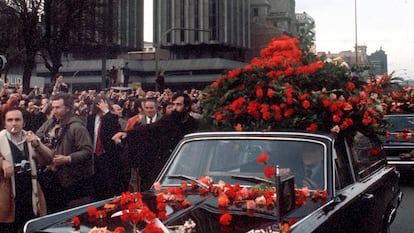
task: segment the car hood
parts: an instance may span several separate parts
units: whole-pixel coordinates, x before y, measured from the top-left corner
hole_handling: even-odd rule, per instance
[[[186,196],[186,202],[191,204],[184,206],[178,202],[168,202],[166,208],[167,219],[157,221],[160,227],[167,228],[171,231],[181,226],[188,225],[189,221],[195,223],[195,225],[191,232],[256,232],[261,230],[278,228],[278,216],[276,208],[271,209],[256,207],[255,210],[248,210],[245,203],[240,203],[223,208],[218,207],[218,197],[214,195],[201,195],[196,192]],[[75,228],[74,221],[74,217],[78,219],[80,232],[87,232],[94,227],[106,227],[112,231],[118,227],[126,228],[126,232],[132,232],[134,226],[129,222],[123,222],[121,216],[123,214],[119,197],[84,206],[40,218],[42,224],[36,223],[36,229],[31,229],[29,223],[27,232],[67,232]],[[321,203],[310,201],[305,203],[299,208],[297,208],[283,216],[283,221],[292,223],[296,222],[321,206]],[[146,192],[142,194],[142,200],[148,206],[150,210],[158,215],[157,206],[157,196],[161,195],[153,192]],[[142,222],[137,225],[138,230],[142,230],[147,226]],[[228,218],[229,224],[222,224],[224,214]],[[91,215],[89,210],[92,206],[95,207],[97,212]],[[100,217],[99,211],[103,211],[105,215]]]

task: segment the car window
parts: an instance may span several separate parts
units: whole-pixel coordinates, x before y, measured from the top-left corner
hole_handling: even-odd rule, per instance
[[[399,132],[403,131],[407,129],[411,129],[414,130],[414,115],[390,115],[385,117],[385,119],[389,122],[391,127],[389,129],[390,132]]]
[[[295,180],[300,188],[302,185],[302,181],[306,175],[305,172],[312,174],[314,185],[321,189],[325,189],[326,171],[326,146],[322,143],[317,141],[284,139],[283,140],[234,139],[210,140],[194,141],[183,144],[174,158],[173,162],[168,170],[166,175],[184,175],[196,178],[203,176],[211,176],[215,182],[221,180],[227,183],[238,183],[242,185],[255,185],[250,181],[243,181],[231,178],[232,176],[241,175],[265,178],[264,171],[267,165],[278,166],[281,170],[281,174],[285,176],[295,176]],[[265,164],[259,164],[256,159],[263,154],[267,154],[269,157]],[[165,179],[163,184],[170,184],[179,183],[177,179]]]
[[[351,169],[352,167],[350,159],[348,155],[348,150],[344,140],[335,140],[335,144],[334,144],[336,156],[335,157],[335,189],[338,190],[343,188],[353,183],[355,179]]]
[[[379,167],[385,164],[385,154],[380,143],[376,139],[368,137],[359,132],[357,132],[350,142],[351,151],[355,166],[354,168],[359,178],[364,178]]]

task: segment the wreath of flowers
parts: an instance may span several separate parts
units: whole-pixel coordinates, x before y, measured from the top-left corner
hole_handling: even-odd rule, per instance
[[[300,50],[298,39],[285,36],[271,40],[267,48],[261,50],[261,58],[255,58],[245,67],[229,71],[205,89],[206,96],[202,102],[204,125],[211,130],[266,131],[285,129],[295,129],[313,132],[320,131],[330,131],[351,133],[357,130],[375,135],[381,131],[383,112],[380,104],[364,91],[366,84],[353,75],[349,68],[336,62],[322,62],[319,57],[306,55]]]
[[[414,87],[399,87],[395,81],[400,79],[398,78],[393,78],[393,73],[389,74],[384,74],[378,77],[370,77],[366,86],[365,91],[370,95],[372,99],[376,99],[379,103],[380,102],[385,113],[414,113]]]

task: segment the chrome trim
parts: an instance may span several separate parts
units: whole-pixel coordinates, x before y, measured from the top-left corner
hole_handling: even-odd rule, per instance
[[[244,137],[250,137],[255,135],[262,138],[265,136],[267,136],[271,137],[284,135],[289,136],[302,136],[313,137],[322,138],[330,141],[334,140],[330,136],[323,134],[313,133],[301,132],[283,131],[261,132],[252,132],[224,131],[219,131],[217,132],[201,132],[193,133],[185,135],[184,139],[186,139],[192,137],[206,137],[213,136],[218,137],[229,136],[233,137],[237,136]]]
[[[387,163],[390,165],[414,165],[414,161],[392,161],[388,160]]]

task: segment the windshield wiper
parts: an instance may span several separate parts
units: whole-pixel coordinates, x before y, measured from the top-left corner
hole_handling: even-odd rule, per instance
[[[209,188],[209,186],[203,183],[196,179],[196,178],[184,175],[170,175],[166,177],[169,177],[167,178],[177,179],[193,181],[196,185],[202,188]]]
[[[273,182],[267,179],[259,177],[253,176],[237,175],[232,175],[231,178],[239,180],[242,180],[252,182],[258,184],[262,183],[273,184]]]

